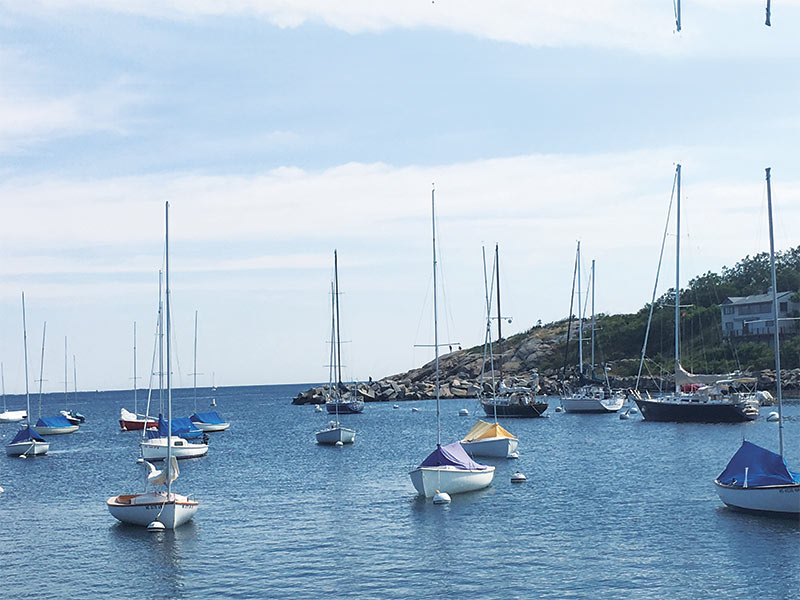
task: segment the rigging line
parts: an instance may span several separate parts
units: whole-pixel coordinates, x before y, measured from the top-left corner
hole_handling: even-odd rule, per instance
[[[634,390],[638,391],[639,384],[649,336],[649,331],[652,318],[661,267],[662,263],[672,207],[674,201],[678,175],[678,170],[676,167],[668,209],[659,257],[658,266],[651,300],[649,313],[645,336],[642,348],[640,363]]]
[[[568,325],[564,360],[562,370],[562,385],[566,378],[566,372],[569,349],[569,345],[572,321],[573,319],[573,313],[576,279],[578,264],[578,258],[576,254],[572,285],[571,297],[568,321]]]
[[[432,274],[429,273],[425,294],[418,321],[416,332],[414,338],[415,342],[419,341],[421,326],[427,312],[427,304],[431,288]],[[416,349],[419,345],[415,343],[412,347],[412,364],[411,368],[416,368]]]

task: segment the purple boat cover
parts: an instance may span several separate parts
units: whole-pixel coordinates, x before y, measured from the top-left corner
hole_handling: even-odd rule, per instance
[[[421,463],[420,467],[453,466],[459,469],[468,470],[485,470],[487,466],[475,462],[466,452],[459,441],[444,446],[438,445],[436,449]]]

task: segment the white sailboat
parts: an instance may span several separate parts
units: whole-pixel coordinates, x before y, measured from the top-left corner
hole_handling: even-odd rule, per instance
[[[230,427],[230,423],[224,420],[217,411],[202,413],[197,413],[197,324],[198,312],[195,310],[194,337],[194,352],[193,387],[194,412],[189,418],[193,425],[202,432],[218,432],[226,430]],[[214,401],[213,406],[217,405]]]
[[[79,425],[72,423],[67,417],[60,413],[52,417],[42,417],[43,371],[43,364],[45,353],[46,321],[43,328],[42,347],[40,364],[39,391],[39,417],[33,428],[39,435],[56,435],[73,433],[79,429]]]
[[[725,469],[714,481],[719,497],[727,506],[740,510],[797,518],[800,514],[800,473],[794,473],[790,471],[783,457],[783,423],[779,331],[779,319],[775,265],[770,168],[766,168],[770,247],[770,268],[771,274],[774,334],[774,348],[777,392],[779,455],[745,440],[729,462]]]
[[[479,464],[471,459],[459,441],[445,446],[441,446],[440,414],[438,316],[437,295],[437,276],[435,211],[434,190],[432,190],[431,200],[432,212],[433,256],[433,296],[436,404],[437,428],[437,445],[435,450],[415,469],[409,473],[412,483],[419,494],[426,497],[432,497],[438,494],[453,494],[481,489],[491,485],[496,467]]]
[[[26,410],[11,411],[7,410],[4,380],[3,363],[0,362],[0,382],[2,382],[3,411],[0,415],[0,423],[19,422],[27,417]]]
[[[519,456],[516,452],[519,441],[516,437],[499,424],[497,418],[497,403],[494,370],[493,350],[491,336],[491,314],[492,300],[486,271],[485,248],[482,247],[485,290],[485,297],[487,313],[483,365],[481,372],[481,389],[483,389],[483,376],[485,369],[487,350],[489,357],[491,377],[492,400],[494,424],[479,420],[460,442],[470,456],[483,456],[505,458],[515,458]],[[492,281],[498,266],[498,247],[496,244],[493,266]]]
[[[148,481],[154,485],[166,485],[166,491],[156,490],[139,494],[123,494],[107,498],[107,506],[111,514],[121,522],[153,528],[153,522],[158,522],[168,529],[175,529],[191,519],[199,508],[199,503],[184,495],[180,495],[172,491],[172,484],[179,474],[176,457],[173,453],[173,437],[171,432],[172,410],[171,399],[170,314],[168,224],[168,215],[169,203],[166,203],[166,233],[165,237],[166,267],[166,319],[167,339],[166,343],[167,417],[167,429],[165,446],[165,464],[162,470],[158,471],[148,462],[144,463],[149,470]]]
[[[330,421],[327,427],[315,433],[317,443],[324,445],[348,444],[354,442],[356,431],[351,428],[343,427],[339,421],[339,410],[340,402],[336,401],[338,394],[338,381],[334,390],[334,373],[337,363],[337,355],[336,350],[340,343],[337,333],[336,322],[338,296],[336,292],[337,287],[332,280],[331,285],[331,347],[330,351],[328,397],[334,399],[335,407],[335,420]],[[334,254],[334,278],[338,284],[338,257],[335,249]]]
[[[124,431],[131,431],[157,427],[158,423],[157,419],[144,415],[138,414],[137,389],[138,378],[137,373],[137,358],[136,323],[134,320],[133,327],[133,392],[134,412],[129,411],[123,407],[120,410],[120,419],[119,417],[120,428]],[[160,306],[159,308],[159,319],[160,317]]]
[[[49,443],[44,440],[30,425],[30,399],[28,377],[28,365],[27,336],[24,291],[22,297],[23,327],[24,350],[26,397],[26,411],[25,424],[17,433],[10,443],[6,447],[7,455],[12,456],[30,456],[43,455],[47,453],[49,449]]]

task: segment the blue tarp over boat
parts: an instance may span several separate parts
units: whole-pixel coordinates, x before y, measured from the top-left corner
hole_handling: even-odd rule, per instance
[[[466,452],[460,442],[455,442],[445,446],[437,445],[436,449],[421,463],[420,467],[453,466],[459,469],[468,470],[486,470],[487,466],[475,462]]]
[[[35,426],[38,427],[61,428],[70,428],[74,426],[66,417],[62,415],[50,417],[42,417],[38,419]]]
[[[34,440],[38,441],[45,442],[44,438],[37,434],[31,427],[27,426],[18,431],[14,438],[10,443],[13,444],[20,442],[22,442]]]
[[[202,437],[203,432],[195,427],[189,419],[185,417],[181,417],[172,419],[172,435],[178,436],[188,440],[194,440]],[[150,439],[163,437],[167,437],[167,424],[162,415],[159,415],[159,423],[157,429],[151,429],[147,430],[147,437]]]
[[[189,420],[194,423],[198,422],[208,424],[224,424],[225,422],[216,410],[211,412],[203,413],[196,413],[189,417]]]
[[[784,460],[780,455],[747,441],[743,441],[742,445],[729,462],[727,466],[717,479],[722,484],[740,487],[744,487],[745,477],[745,468],[747,468],[747,487],[754,487],[776,485],[783,485],[800,483],[800,473],[792,473],[788,468]]]

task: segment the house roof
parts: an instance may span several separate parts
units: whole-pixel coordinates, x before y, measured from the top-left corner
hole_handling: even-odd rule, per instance
[[[767,294],[760,294],[741,297],[728,297],[722,304],[734,304],[739,305],[760,303],[772,301],[772,293]],[[781,301],[792,295],[795,292],[789,291],[779,292],[777,296],[778,301]]]

